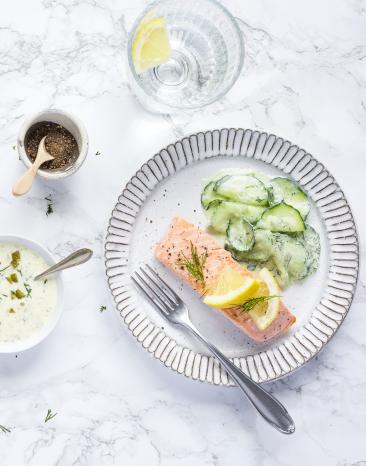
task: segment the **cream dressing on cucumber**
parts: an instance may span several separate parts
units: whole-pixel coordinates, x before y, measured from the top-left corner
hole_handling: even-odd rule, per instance
[[[236,260],[248,263],[265,265],[275,273],[281,286],[285,289],[291,282],[304,279],[318,268],[320,252],[320,242],[318,234],[306,221],[310,208],[310,204],[306,194],[291,178],[277,177],[272,178],[262,173],[251,170],[230,168],[222,170],[206,180],[202,191],[201,202],[208,216],[211,228],[217,233],[225,235],[225,246]]]
[[[50,266],[45,259],[30,249],[19,244],[11,243],[2,243],[0,247],[0,343],[14,342],[26,339],[40,330],[50,319],[55,311],[57,298],[57,286],[54,277],[34,282],[34,277]]]

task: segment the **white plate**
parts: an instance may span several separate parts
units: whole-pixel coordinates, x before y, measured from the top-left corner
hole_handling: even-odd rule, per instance
[[[343,193],[329,172],[309,154],[277,136],[241,129],[224,129],[193,135],[169,146],[144,164],[124,189],[112,213],[105,244],[105,263],[109,287],[121,318],[144,348],[169,367],[189,377],[217,384],[232,385],[225,371],[193,338],[166,322],[137,292],[131,282],[130,275],[142,263],[152,263],[181,296],[191,310],[191,318],[201,332],[256,381],[264,382],[277,379],[300,367],[317,354],[331,338],[342,322],[350,307],[357,280],[359,255],[357,233],[351,212]],[[165,232],[172,218],[178,215],[203,228],[208,224],[200,204],[201,181],[220,169],[229,167],[252,168],[274,176],[285,175],[291,177],[303,187],[313,202],[309,222],[320,233],[322,250],[319,270],[303,283],[293,285],[284,293],[284,300],[298,320],[288,332],[268,342],[259,344],[252,341],[221,314],[205,306],[196,294],[156,261],[153,256],[153,247]]]

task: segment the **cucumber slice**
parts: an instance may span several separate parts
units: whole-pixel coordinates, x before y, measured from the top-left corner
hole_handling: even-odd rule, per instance
[[[222,199],[221,196],[217,195],[214,191],[215,183],[216,182],[212,181],[206,185],[203,190],[201,194],[201,204],[206,211],[210,203],[214,200],[218,199]]]
[[[219,200],[215,200],[210,202],[207,209],[207,213],[210,219],[211,226],[219,233],[226,233],[230,219],[237,218],[243,218],[247,221],[252,224],[258,221],[261,217],[265,209],[265,208],[257,206],[253,206],[227,201]]]
[[[294,281],[303,279],[307,274],[307,267],[308,253],[300,240],[283,233],[275,233],[267,232],[270,236],[270,244],[268,248],[270,252],[270,256],[264,265],[275,274],[281,288],[286,288],[292,280]]]
[[[262,265],[272,272],[276,279],[281,289],[286,289],[290,283],[290,277],[288,272],[281,261],[276,260],[276,258],[272,257],[270,261],[269,261]]]
[[[226,233],[229,223],[231,218],[235,216],[239,216],[238,212],[236,212],[236,205],[229,208],[226,206],[227,202],[220,200],[215,200],[210,202],[207,209],[207,213],[209,217],[211,227],[219,233]]]
[[[272,237],[272,233],[266,230],[255,229],[254,232],[254,244],[251,250],[246,251],[239,254],[228,247],[228,249],[233,253],[234,251],[234,258],[240,261],[259,262],[264,262],[270,259],[272,255],[273,251]]]
[[[257,227],[260,228],[269,230],[273,232],[294,233],[304,231],[305,225],[303,220],[298,210],[284,203],[281,203],[267,209],[263,214],[261,218],[257,223]]]
[[[236,260],[260,263],[274,272],[282,289],[286,288],[289,284],[291,280],[300,280],[304,278],[308,275],[309,265],[309,253],[303,243],[302,236],[293,237],[283,233],[274,233],[267,230],[258,229],[254,231],[254,245],[251,250],[242,252],[236,250],[228,244],[226,248],[231,252]]]
[[[240,253],[250,250],[254,245],[254,234],[253,227],[243,218],[235,218],[230,220],[226,233],[226,243],[230,249]]]
[[[222,169],[217,172],[212,176],[204,180],[205,185],[212,181],[217,181],[227,175],[233,176],[234,175],[251,175],[262,181],[263,184],[267,185],[270,183],[271,177],[263,173],[255,171],[255,170],[247,168],[231,167],[233,168],[228,168]]]
[[[288,178],[283,178],[279,177],[273,179],[270,184],[271,191],[270,198],[270,203],[275,204],[283,202],[293,207],[298,210],[303,218],[304,219],[306,218],[310,210],[310,204],[307,196],[301,188],[296,184]]]
[[[294,280],[301,280],[307,275],[308,267],[308,253],[302,242],[297,239],[284,234],[276,233],[276,240],[274,244],[273,259],[280,274],[283,278],[287,276]]]
[[[264,206],[268,205],[268,193],[263,183],[254,176],[252,175],[227,175],[217,181],[215,185],[214,190],[217,194],[229,200],[248,204],[258,206]]]

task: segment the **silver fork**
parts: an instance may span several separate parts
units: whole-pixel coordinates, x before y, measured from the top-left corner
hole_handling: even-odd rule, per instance
[[[135,276],[130,277],[146,297],[163,316],[170,322],[188,330],[209,349],[212,354],[217,358],[249,400],[256,409],[268,423],[281,432],[289,435],[295,431],[295,426],[294,422],[284,406],[275,398],[245,374],[236,366],[220,351],[203,336],[190,320],[188,308],[180,298],[168,284],[147,264],[144,268],[140,266],[140,273],[135,271]]]

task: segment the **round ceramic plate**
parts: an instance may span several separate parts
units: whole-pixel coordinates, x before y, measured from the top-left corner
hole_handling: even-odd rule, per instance
[[[115,206],[110,219],[105,246],[105,264],[109,287],[121,319],[142,346],[168,367],[188,377],[216,384],[233,385],[224,368],[193,338],[167,322],[145,301],[132,284],[130,276],[142,263],[151,263],[162,276],[182,297],[190,309],[191,319],[201,332],[228,356],[255,381],[266,382],[285,376],[303,365],[318,353],[331,339],[343,321],[350,307],[357,282],[359,255],[357,233],[350,208],[344,195],[337,183],[325,167],[304,150],[276,136],[244,129],[223,129],[196,134],[170,145],[145,163],[126,185]],[[312,207],[308,221],[319,232],[321,239],[321,260],[317,272],[302,283],[290,286],[284,293],[284,301],[298,319],[288,332],[268,342],[259,344],[252,341],[220,313],[204,305],[196,294],[154,259],[153,248],[165,233],[172,217],[180,216],[203,228],[208,225],[200,204],[200,195],[203,180],[221,169],[230,167],[252,168],[274,176],[292,177],[310,196]]]

